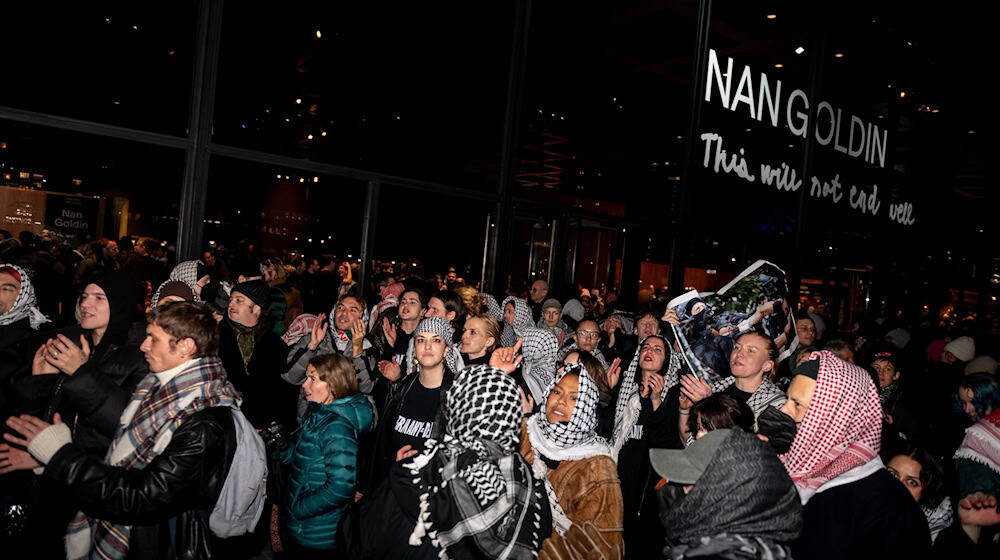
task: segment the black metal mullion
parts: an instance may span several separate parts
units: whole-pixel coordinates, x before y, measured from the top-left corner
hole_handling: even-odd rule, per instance
[[[182,137],[107,124],[68,117],[41,113],[5,106],[0,106],[0,120],[75,132],[83,133],[149,144],[163,147],[187,149],[191,144],[190,139]]]
[[[188,133],[190,143],[186,155],[180,202],[180,211],[178,227],[177,254],[179,259],[194,259],[200,252],[204,229],[203,225],[206,203],[212,129],[220,49],[223,0],[203,0],[199,7]]]

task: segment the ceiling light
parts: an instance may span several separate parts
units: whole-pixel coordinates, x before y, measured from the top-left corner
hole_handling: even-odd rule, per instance
[[[300,104],[302,103],[302,99],[300,98],[296,98],[295,101],[296,104]]]
[[[844,54],[840,52],[838,52],[834,54],[835,59],[836,58],[843,58]]]
[[[906,96],[906,92],[904,91],[900,91],[900,98],[904,98]]]
[[[803,54],[805,50],[804,47],[800,46],[796,48],[794,52],[797,54]]]
[[[776,68],[783,68],[783,64],[779,63],[778,63],[773,66]]]
[[[323,36],[322,35],[320,30],[316,30],[315,34],[317,39],[319,39]]]
[[[777,18],[777,15],[775,14],[768,14],[767,13],[766,18],[772,20]]]

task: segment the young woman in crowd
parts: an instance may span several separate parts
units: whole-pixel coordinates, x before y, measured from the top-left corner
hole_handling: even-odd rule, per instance
[[[830,352],[822,351],[795,369],[782,410],[800,424],[790,450],[781,459],[797,488],[804,507],[804,522],[802,535],[793,548],[796,557],[821,559],[854,558],[925,557],[930,549],[930,535],[925,517],[910,495],[886,470],[878,455],[882,423],[882,414],[877,392],[868,373],[857,366],[842,361]]]
[[[423,316],[426,305],[426,299],[422,291],[414,288],[408,288],[401,294],[397,313],[399,320],[398,325],[386,319],[382,319],[382,327],[390,350],[382,356],[382,360],[391,360],[393,356],[405,355],[409,347],[409,343],[413,333]]]
[[[548,298],[542,303],[541,317],[536,323],[536,327],[549,329],[556,337],[560,347],[572,336],[573,332],[562,318],[562,306],[559,301],[553,298]]]
[[[889,473],[902,483],[922,509],[927,520],[932,540],[936,540],[939,533],[953,523],[953,508],[951,500],[945,493],[943,468],[938,460],[923,448],[903,440],[887,454],[886,467]]]
[[[388,398],[378,415],[379,419],[372,445],[372,455],[368,460],[358,490],[366,495],[367,504],[361,513],[361,541],[366,553],[378,558],[404,548],[410,534],[400,527],[413,527],[418,517],[420,490],[402,463],[424,450],[428,440],[440,441],[445,431],[447,412],[443,401],[456,375],[448,366],[447,354],[457,352],[451,342],[451,327],[447,321],[436,316],[422,319],[415,330],[412,341],[413,357],[417,365],[415,374],[411,374],[392,384]]]
[[[474,314],[466,317],[461,342],[461,347],[463,362],[466,366],[487,364],[493,351],[498,347],[500,336],[500,325],[492,316],[483,314]]]
[[[446,405],[449,413],[444,437],[407,464],[410,474],[415,477],[421,493],[419,501],[420,516],[415,523],[394,528],[408,537],[395,552],[402,557],[414,557],[414,550],[429,551],[431,558],[490,558],[518,560],[532,560],[553,529],[544,483],[517,452],[521,420],[521,400],[517,385],[507,373],[494,367],[478,365],[464,369],[446,392]]]
[[[729,359],[732,375],[722,379],[711,386],[702,379],[687,375],[680,378],[681,390],[680,404],[682,413],[690,410],[690,405],[699,401],[715,393],[727,394],[749,406],[756,417],[767,407],[779,407],[785,402],[785,394],[768,379],[776,364],[777,349],[773,340],[760,332],[752,331],[739,336],[736,340]],[[688,440],[686,419],[682,419],[679,428],[683,439]]]
[[[478,291],[475,287],[465,284],[454,287],[454,292],[461,298],[467,315],[474,315],[482,312],[483,303]]]
[[[596,412],[598,396],[595,383],[585,368],[579,363],[565,366],[555,377],[537,412],[526,419],[521,439],[521,453],[530,464],[535,475],[545,481],[553,520],[553,539],[560,540],[573,525],[593,524],[608,544],[616,550],[615,557],[620,557],[623,546],[622,527],[623,515],[622,494],[611,449],[607,442],[596,434],[597,419]],[[532,409],[526,397],[523,408],[526,414]]]
[[[282,454],[282,461],[291,465],[288,481],[287,508],[287,528],[293,542],[289,547],[295,558],[327,558],[335,547],[337,527],[341,517],[354,496],[357,467],[357,452],[360,438],[370,430],[373,422],[373,412],[367,399],[359,391],[352,361],[340,354],[325,354],[310,358],[303,387],[308,407],[296,439]]]
[[[466,310],[462,299],[454,292],[450,290],[445,290],[437,292],[428,298],[426,317],[439,317],[448,321],[451,326],[454,333],[453,338],[454,343],[460,341],[465,319]]]
[[[629,557],[648,557],[662,547],[662,527],[658,521],[657,505],[653,490],[658,479],[652,473],[649,461],[649,449],[676,446],[679,441],[671,437],[671,419],[676,427],[677,409],[666,406],[665,398],[670,370],[670,347],[665,337],[655,334],[645,338],[623,377],[613,405],[607,407],[605,414],[613,414],[612,451],[617,460],[617,472],[620,480],[625,514],[624,520],[625,538],[629,545],[625,550]]]
[[[511,296],[504,300],[502,308],[503,316],[503,328],[501,336],[501,345],[505,347],[513,347],[518,338],[522,337],[526,329],[532,327],[533,323],[530,306],[524,299]]]
[[[923,432],[919,418],[911,404],[908,398],[908,392],[904,391],[904,383],[898,357],[891,352],[882,351],[875,354],[871,366],[876,374],[879,393],[879,399],[882,406],[884,423],[882,439],[884,447],[892,447],[899,444],[899,440],[914,441],[922,441]]]

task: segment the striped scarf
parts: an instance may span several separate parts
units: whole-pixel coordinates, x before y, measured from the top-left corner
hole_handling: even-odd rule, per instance
[[[182,365],[179,373],[161,387],[158,375],[152,373],[146,376],[136,389],[124,411],[105,460],[109,465],[129,469],[142,469],[166,448],[175,430],[194,413],[211,407],[222,406],[238,408],[239,404],[236,390],[228,381],[220,359],[215,356],[191,360]],[[104,520],[88,518],[83,512],[79,512],[69,525],[66,537],[67,559],[122,560],[128,555],[131,526]]]

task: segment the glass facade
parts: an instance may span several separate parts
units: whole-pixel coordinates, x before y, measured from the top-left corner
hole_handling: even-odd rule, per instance
[[[154,237],[189,258],[212,246],[298,256],[329,255],[354,262],[363,275],[406,264],[430,273],[455,267],[458,275],[499,292],[545,276],[560,295],[585,287],[617,290],[626,301],[690,287],[717,289],[757,258],[769,259],[790,271],[804,305],[827,304],[843,328],[875,306],[985,320],[1000,290],[993,215],[997,207],[988,137],[979,112],[989,102],[974,80],[976,60],[936,36],[931,20],[869,8],[828,13],[806,4],[713,2],[704,41],[698,42],[700,1],[626,2],[602,6],[563,2],[378,6],[249,6],[205,0],[115,9],[84,5],[50,13],[32,7],[4,8],[11,47],[0,53],[7,74],[0,88],[0,155],[3,228],[13,233],[49,229],[80,237]]]

